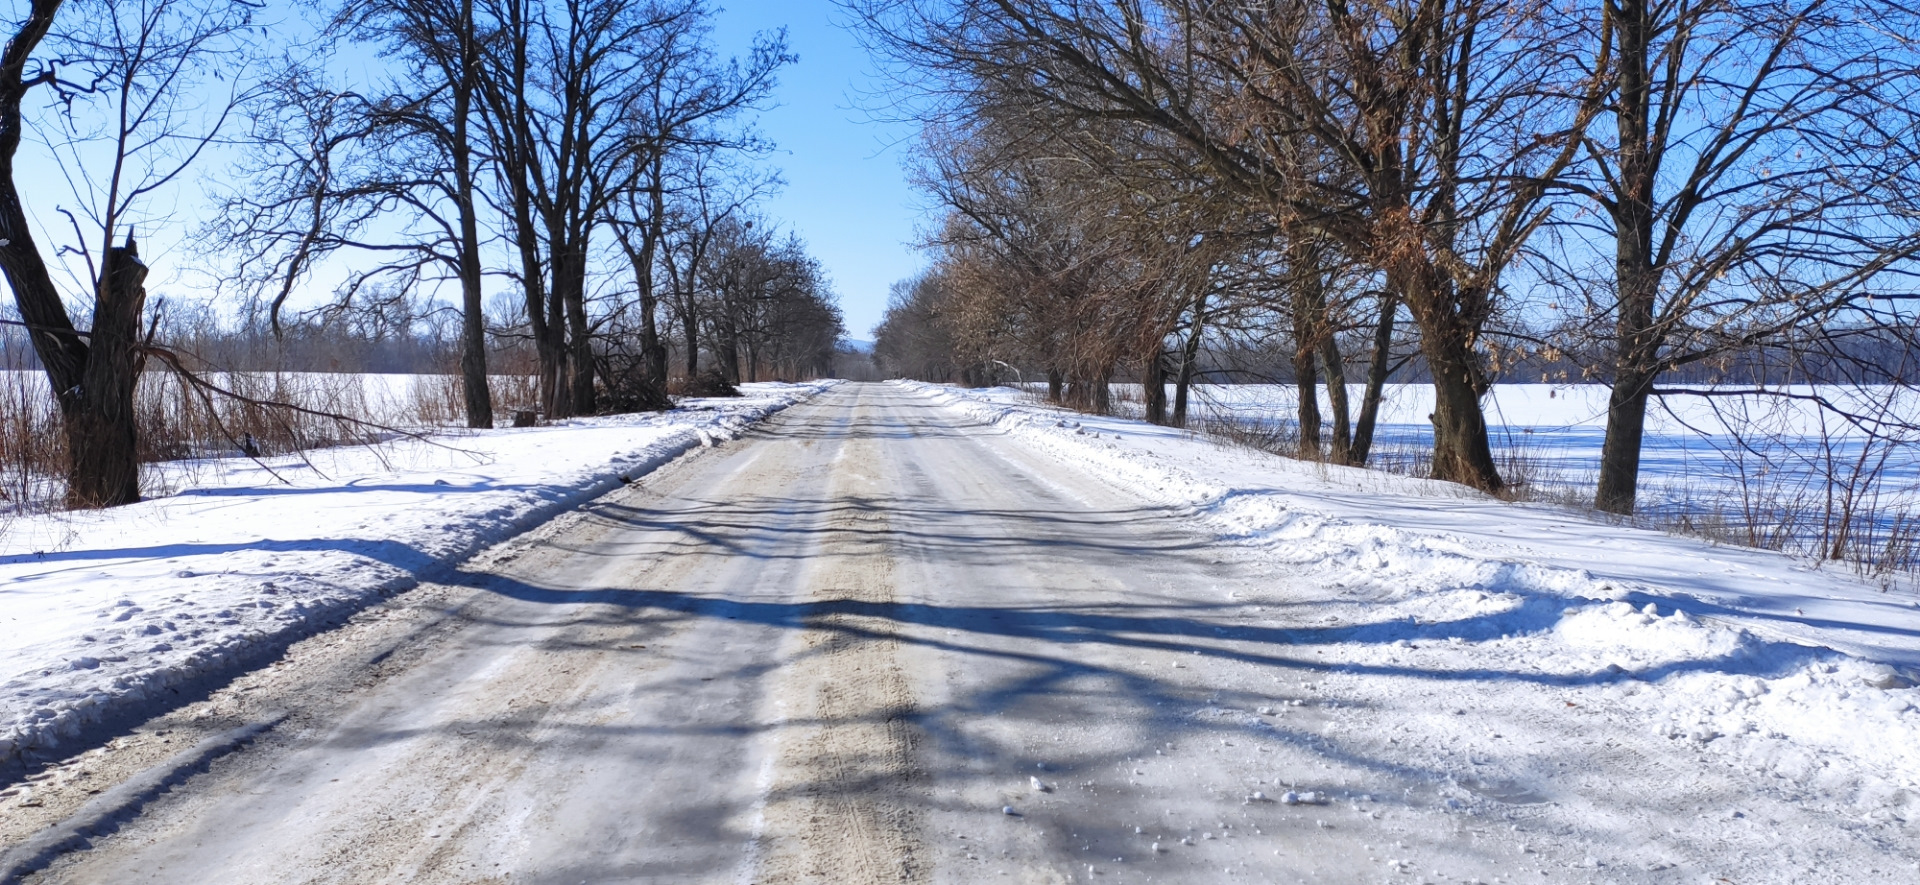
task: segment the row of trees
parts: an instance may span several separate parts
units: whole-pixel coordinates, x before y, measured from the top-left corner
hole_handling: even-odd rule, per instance
[[[1913,343],[1911,278],[1920,267],[1920,20],[1907,6],[1882,0],[1261,0],[853,0],[873,46],[891,60],[926,127],[924,185],[949,208],[931,272],[897,290],[877,351],[896,370],[936,373],[1014,363],[1046,371],[1054,394],[1097,409],[1116,370],[1146,382],[1150,419],[1182,421],[1186,386],[1206,346],[1271,333],[1287,339],[1305,453],[1360,465],[1368,459],[1375,409],[1405,341],[1435,390],[1433,474],[1490,491],[1501,489],[1480,400],[1504,367],[1575,359],[1574,372],[1612,387],[1596,506],[1622,514],[1634,510],[1643,424],[1651,397],[1693,391],[1661,385],[1674,374],[1762,366],[1775,378],[1815,358],[1830,381],[1901,382],[1895,365],[1852,357],[1851,339]],[[1315,393],[1323,376],[1332,416],[1325,428]],[[1364,381],[1360,403],[1347,403],[1347,381]],[[1853,415],[1871,429],[1890,417]]]
[[[467,423],[490,428],[495,407],[487,385],[489,343],[529,346],[536,354],[540,411],[551,417],[664,407],[675,355],[689,377],[707,367],[731,383],[768,374],[802,374],[830,364],[842,324],[827,279],[799,241],[755,218],[753,205],[780,182],[755,164],[768,148],[750,124],[792,56],[781,32],[760,33],[742,58],[720,57],[711,44],[713,9],[705,0],[337,0],[313,21],[264,21],[262,7],[247,0],[22,0],[0,64],[0,265],[37,358],[56,390],[72,453],[67,499],[73,506],[109,506],[139,499],[131,396],[143,366],[156,360],[187,373],[188,360],[159,337],[131,224],[156,224],[146,205],[212,158],[232,169],[207,181],[215,207],[193,238],[244,318],[276,333],[315,325],[286,318],[315,287],[335,292],[321,313],[386,315],[424,302],[456,318]],[[37,239],[15,171],[22,138],[53,148],[45,158],[73,191],[58,207],[75,236],[44,247]],[[488,292],[508,292],[518,310],[487,327]],[[55,273],[82,264],[86,278],[64,292]]]

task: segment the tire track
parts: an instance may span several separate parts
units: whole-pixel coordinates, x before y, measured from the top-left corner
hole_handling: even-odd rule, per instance
[[[752,880],[767,885],[808,882],[887,883],[931,881],[930,870],[919,830],[929,784],[916,758],[915,700],[892,620],[862,612],[869,606],[895,602],[891,527],[883,507],[874,505],[886,485],[871,466],[882,462],[868,440],[849,444],[836,461],[829,499],[837,503],[826,527],[817,566],[808,574],[806,628],[789,644],[788,667],[772,696],[782,700],[779,758],[766,803],[760,874]]]

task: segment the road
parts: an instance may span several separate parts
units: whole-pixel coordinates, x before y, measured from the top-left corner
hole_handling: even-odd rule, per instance
[[[845,385],[785,412],[745,437],[697,453],[463,569],[456,578],[410,593],[127,742],[149,748],[268,717],[277,724],[249,745],[192,771],[85,849],[63,853],[29,881],[88,883],[726,883],[1414,881],[1413,874],[1493,881],[1638,881],[1646,870],[1580,868],[1595,833],[1575,833],[1558,818],[1450,814],[1429,773],[1378,755],[1387,744],[1340,729],[1341,714],[1369,699],[1327,695],[1318,652],[1246,623],[1316,623],[1315,594],[1184,520],[891,385]],[[1505,796],[1520,811],[1544,799]]]

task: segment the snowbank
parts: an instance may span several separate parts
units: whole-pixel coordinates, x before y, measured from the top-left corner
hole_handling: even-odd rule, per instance
[[[1342,666],[1356,673],[1391,673],[1416,652],[1423,671],[1505,675],[1548,685],[1608,686],[1609,697],[1655,733],[1810,789],[1809,795],[1847,795],[1859,814],[1920,822],[1920,615],[1920,600],[1780,555],[1592,521],[1560,508],[1502,503],[1458,486],[1363,470],[1305,463],[1227,446],[1135,421],[1079,415],[1032,404],[1028,395],[1013,389],[969,390],[909,383],[911,387],[1139,495],[1200,518],[1278,568],[1335,589],[1356,604],[1351,624],[1311,638],[1340,645]]]
[[[472,555],[716,438],[723,439],[833,383],[748,384],[741,399],[690,400],[670,413],[573,420],[536,428],[467,432],[370,448],[342,448],[271,460],[265,468],[240,458],[197,465],[176,494],[109,511],[18,518],[0,532],[0,765],[29,749],[52,747],[199,676],[252,664],[380,597],[413,587],[422,573]]]

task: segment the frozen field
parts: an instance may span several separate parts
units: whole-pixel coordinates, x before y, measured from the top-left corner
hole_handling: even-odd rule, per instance
[[[454,376],[410,374],[287,372],[215,373],[203,376],[210,382],[256,398],[294,399],[304,405],[310,403],[378,423],[407,427],[422,423],[421,404],[445,401],[450,394],[457,403],[458,383]],[[17,390],[36,397],[45,396],[47,377],[38,370],[0,370],[0,389]],[[138,395],[145,402],[181,395],[181,385],[170,375],[159,370],[145,373]],[[496,406],[509,408],[520,404],[501,403]]]
[[[1642,510],[1713,510],[1727,516],[1750,506],[1757,512],[1799,505],[1820,510],[1831,484],[1851,482],[1889,519],[1920,498],[1920,435],[1884,427],[1897,441],[1873,440],[1856,425],[1806,399],[1674,396],[1655,400],[1649,407],[1640,486]],[[1604,439],[1608,390],[1600,385],[1496,384],[1486,404],[1492,444],[1506,476],[1577,498],[1591,496]],[[1388,386],[1375,435],[1374,462],[1406,464],[1425,460],[1431,449],[1432,388],[1421,383]],[[1196,385],[1189,408],[1196,419],[1223,419],[1284,428],[1295,424],[1295,389],[1285,385]],[[1841,409],[1862,414],[1881,413],[1920,423],[1920,404],[1889,389],[1787,387],[1793,397],[1819,397]],[[1131,414],[1140,414],[1137,388],[1123,390]],[[1350,394],[1355,410],[1364,388],[1354,384]],[[1860,484],[1855,477],[1876,470],[1874,482]]]

